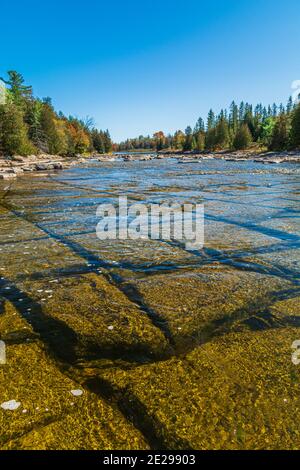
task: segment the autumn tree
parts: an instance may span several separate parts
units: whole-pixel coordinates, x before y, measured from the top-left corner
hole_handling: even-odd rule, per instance
[[[165,140],[165,136],[163,132],[161,131],[157,131],[159,132],[154,133],[153,136],[154,139],[156,144],[156,150],[159,151],[163,149],[164,148]]]

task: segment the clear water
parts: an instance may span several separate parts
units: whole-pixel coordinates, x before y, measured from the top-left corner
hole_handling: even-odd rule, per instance
[[[220,448],[297,448],[299,371],[291,360],[291,344],[299,338],[300,226],[299,220],[300,168],[294,164],[268,165],[250,162],[202,161],[198,163],[179,163],[173,159],[139,162],[93,162],[45,177],[24,176],[11,183],[0,182],[0,259],[1,339],[8,343],[8,365],[1,369],[0,393],[3,399],[19,399],[30,413],[0,411],[2,424],[7,430],[0,439],[3,448]],[[119,195],[126,195],[129,201],[148,203],[205,203],[205,244],[202,250],[190,252],[179,242],[159,240],[99,241],[95,234],[97,206],[101,203],[117,203]],[[87,399],[75,408],[63,390],[81,386]],[[49,393],[60,405],[48,408]],[[23,387],[26,381],[35,385],[34,391]],[[43,359],[31,365],[39,354],[44,354]],[[41,407],[49,410],[41,414],[35,410]]]

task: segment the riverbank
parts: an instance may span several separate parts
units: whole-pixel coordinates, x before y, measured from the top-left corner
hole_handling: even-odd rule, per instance
[[[86,159],[81,157],[77,158],[65,157],[54,155],[43,154],[38,156],[34,155],[25,157],[23,156],[0,157],[0,179],[13,179],[25,173],[39,172],[43,172],[51,170],[60,170],[69,168],[76,164],[81,163]]]

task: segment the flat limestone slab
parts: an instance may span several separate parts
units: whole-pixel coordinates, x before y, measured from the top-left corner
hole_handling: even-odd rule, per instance
[[[291,362],[291,343],[300,336],[297,328],[278,328],[261,331],[251,331],[246,328],[242,331],[229,333],[223,336],[215,338],[183,357],[174,358],[168,361],[138,367],[132,371],[116,370],[102,372],[102,377],[118,391],[124,405],[141,410],[149,417],[151,426],[163,448],[174,449],[246,450],[273,449],[298,449],[300,444],[299,420],[300,416],[300,403],[299,390],[300,380],[299,369]]]
[[[61,365],[49,356],[46,349],[27,323],[21,319],[10,303],[6,302],[2,306],[2,312],[0,316],[0,324],[1,334],[7,345],[7,365],[0,365],[0,403],[14,399],[21,404],[16,410],[5,410],[0,407],[0,425],[1,429],[0,444],[0,449],[117,449],[141,449],[149,448],[141,433],[130,424],[119,411],[94,393],[92,393],[69,374],[65,373]],[[70,391],[81,389],[83,395],[75,396]]]

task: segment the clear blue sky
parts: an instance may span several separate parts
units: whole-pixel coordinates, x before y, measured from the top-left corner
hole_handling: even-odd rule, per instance
[[[205,117],[209,108],[219,109],[228,105],[232,99],[258,102],[286,101],[291,92],[291,82],[300,78],[300,6],[298,0],[159,0],[87,0],[78,2],[69,0],[44,0],[8,1],[2,0],[0,26],[1,33],[0,76],[8,69],[16,69],[23,74],[37,96],[51,96],[56,109],[81,117],[88,115],[93,116],[99,128],[109,128],[115,141],[161,130],[168,132],[194,124],[199,115]]]

